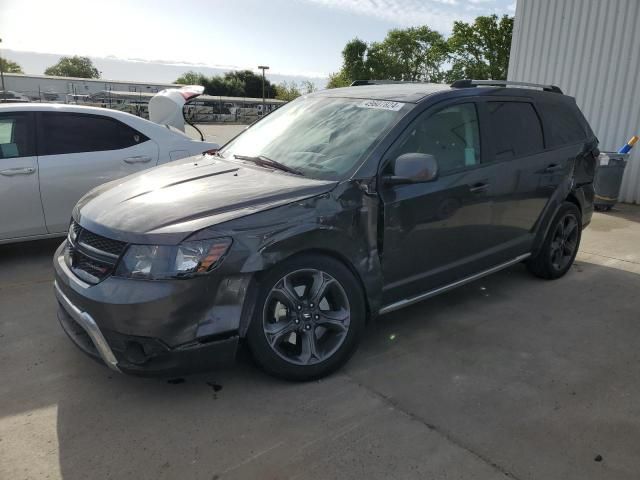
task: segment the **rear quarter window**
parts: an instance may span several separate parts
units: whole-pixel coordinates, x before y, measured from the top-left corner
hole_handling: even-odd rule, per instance
[[[506,101],[502,102],[488,102],[487,106],[493,141],[494,151],[494,160],[502,161],[534,154],[544,150],[543,132],[540,120],[536,111],[531,103],[519,101]]]
[[[539,103],[538,107],[544,119],[548,132],[548,146],[553,147],[576,143],[582,141],[586,138],[587,133],[577,111],[577,107],[574,108],[570,105],[547,103]]]

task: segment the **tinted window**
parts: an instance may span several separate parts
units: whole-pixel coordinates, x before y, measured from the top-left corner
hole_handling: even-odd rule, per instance
[[[121,122],[111,118],[95,115],[68,113],[54,113],[44,112],[41,117],[41,127],[42,135],[40,155],[48,155],[98,151],[116,150],[126,148],[148,140],[145,136]]]
[[[541,124],[537,114],[532,104],[524,102],[488,102],[488,109],[493,135],[495,160],[506,160],[539,152],[544,149],[543,136]]]
[[[477,111],[474,104],[468,103],[448,107],[435,113],[428,112],[414,122],[409,128],[408,134],[401,142],[399,151],[394,152],[395,157],[405,153],[423,153],[433,155],[437,160],[440,173],[444,173],[454,170],[475,165],[480,162],[480,142]]]
[[[568,105],[544,103],[539,106],[549,131],[549,145],[552,146],[575,143],[584,140],[586,136],[585,130],[573,109]]]
[[[9,158],[22,157],[34,155],[34,150],[32,140],[32,127],[31,116],[27,113],[4,113],[0,115],[0,158]]]

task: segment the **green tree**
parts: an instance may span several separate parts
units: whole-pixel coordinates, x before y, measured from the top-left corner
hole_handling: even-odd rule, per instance
[[[231,84],[238,84],[243,85],[243,96],[257,98],[262,98],[262,76],[250,70],[242,70],[240,71],[234,71],[225,73],[224,78]],[[265,78],[265,96],[268,97],[269,95],[271,84],[269,80]]]
[[[221,96],[229,96],[262,98],[262,76],[248,70],[237,71],[227,72],[222,76],[215,76],[210,77],[194,71],[190,71],[185,73],[177,79],[174,83],[179,84],[186,84],[201,85],[205,87],[204,93],[208,95]],[[268,98],[273,98],[275,94],[275,88],[267,78],[265,81],[265,96]]]
[[[348,86],[355,80],[384,79],[410,81],[448,82],[463,78],[486,79],[506,79],[513,27],[513,17],[492,15],[477,17],[471,24],[460,21],[454,22],[452,34],[447,40],[440,34],[426,26],[390,30],[383,41],[368,43],[356,38],[347,43],[342,52],[343,63],[340,71],[330,74],[327,89]],[[445,71],[448,62],[451,68]]]
[[[186,72],[173,82],[174,84],[189,85],[196,85],[205,86],[205,84],[208,80],[204,74],[193,71]]]
[[[296,83],[292,81],[293,82],[286,82],[286,81],[279,84],[276,89],[276,99],[287,101],[293,100],[301,95],[301,93]]]
[[[21,67],[18,63],[0,57],[0,67],[4,73],[24,73]]]
[[[330,89],[331,88],[338,88],[345,87],[349,86],[352,82],[352,80],[346,76],[346,75],[341,69],[341,71],[334,73],[329,74],[328,82],[327,83],[326,88]]]
[[[343,59],[342,74],[346,79],[356,80],[369,79],[370,75],[366,59],[368,47],[367,43],[357,38],[355,38],[346,44],[342,52]]]
[[[308,94],[317,91],[317,87],[316,86],[312,81],[308,80],[305,80],[301,82],[301,88],[303,92],[303,94]]]
[[[474,22],[470,24],[460,21],[454,22],[452,34],[447,41],[450,53],[451,68],[446,75],[447,82],[465,78],[504,80],[507,76],[510,50],[513,28],[513,18],[505,15],[500,18],[496,15],[477,17]]]
[[[425,81],[436,82],[442,80],[441,67],[447,56],[447,45],[442,35],[426,26],[403,29],[395,29],[390,31],[382,42],[370,45],[370,54],[367,62],[373,78],[382,78],[409,81]]]
[[[74,56],[72,57],[61,57],[59,61],[54,65],[47,68],[44,73],[45,75],[74,77],[83,78],[100,78],[101,72],[96,68],[88,57]]]
[[[327,87],[330,88],[349,85],[353,80],[384,79],[414,81],[440,81],[443,76],[441,68],[447,57],[447,44],[442,35],[426,26],[390,30],[383,41],[368,44],[357,38],[348,42],[342,52],[343,62],[341,70],[337,73],[331,75]]]

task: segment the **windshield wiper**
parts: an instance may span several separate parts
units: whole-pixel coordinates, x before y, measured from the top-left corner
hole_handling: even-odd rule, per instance
[[[290,173],[301,176],[304,176],[304,173],[294,168],[288,166],[282,163],[262,155],[257,156],[253,156],[233,154],[234,158],[241,160],[249,161],[262,166],[266,166],[271,167]]]

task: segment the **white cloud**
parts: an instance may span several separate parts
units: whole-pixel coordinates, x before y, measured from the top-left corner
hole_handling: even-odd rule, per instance
[[[516,2],[514,1],[513,3],[507,6],[507,10],[513,13],[516,9]]]
[[[432,28],[444,33],[450,32],[454,21],[458,20],[469,21],[474,17],[462,8],[454,9],[450,8],[458,4],[458,0],[322,0],[306,0],[313,3],[353,13],[377,18],[403,26],[427,25]]]

